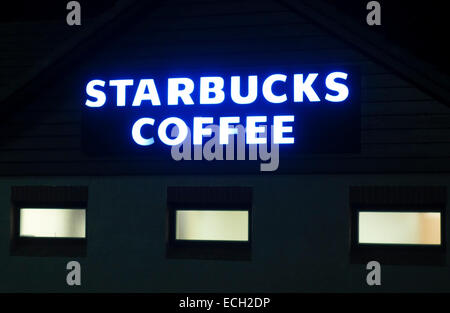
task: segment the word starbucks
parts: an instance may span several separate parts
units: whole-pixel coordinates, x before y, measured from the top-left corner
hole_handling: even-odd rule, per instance
[[[199,96],[196,103],[203,104],[219,104],[225,101],[226,97],[224,90],[225,84],[224,78],[217,76],[213,77],[200,77],[199,84]],[[167,83],[167,105],[178,105],[180,101],[187,105],[195,104],[194,100],[191,95],[196,87],[193,79],[185,78],[168,78]],[[293,74],[293,102],[304,102],[304,95],[312,102],[321,101],[312,85],[318,77],[319,73],[308,73],[305,78],[305,74]],[[230,95],[231,101],[237,104],[251,104],[258,98],[258,75],[249,75],[248,80],[248,91],[246,96],[241,96],[241,76],[231,76],[230,82]],[[348,74],[341,72],[331,72],[325,78],[325,84],[328,89],[336,94],[325,93],[325,100],[333,102],[342,102],[348,97],[349,89],[344,83],[335,81],[339,79],[346,81]],[[140,106],[145,101],[150,101],[153,106],[161,106],[161,101],[154,79],[140,79],[132,104],[133,107]],[[272,88],[275,83],[286,83],[288,75],[280,74],[273,74],[264,79],[262,86],[262,95],[269,103],[285,103],[288,99],[287,94],[275,95]],[[106,82],[102,80],[91,80],[86,87],[87,96],[94,97],[96,101],[87,100],[85,104],[89,107],[100,107],[104,105],[107,99],[105,94],[99,87],[105,87]],[[116,88],[116,106],[126,106],[126,88],[134,85],[134,79],[109,80],[109,87]]]
[[[339,71],[325,73],[296,73],[288,75],[282,74],[235,76],[221,76],[179,77],[163,79],[115,79],[107,81],[98,79],[90,80],[86,86],[87,98],[84,105],[93,110],[115,107],[119,110],[128,107],[132,110],[145,109],[146,115],[135,119],[130,131],[134,143],[140,146],[149,146],[155,143],[155,136],[162,143],[169,146],[180,145],[188,135],[188,129],[192,129],[192,141],[194,145],[203,145],[203,137],[211,136],[211,130],[207,126],[215,123],[219,123],[220,137],[220,144],[224,145],[228,144],[229,135],[238,134],[233,125],[244,124],[246,128],[246,144],[267,144],[267,138],[258,136],[269,122],[273,129],[273,144],[294,144],[293,130],[295,119],[295,114],[276,114],[277,104],[285,113],[287,105],[299,105],[303,102],[312,103],[324,101],[329,102],[344,102],[349,96],[348,73]],[[183,104],[184,116],[173,116],[174,108]],[[161,108],[158,116],[165,115],[158,120],[148,114]],[[155,128],[152,136],[143,134],[143,128]],[[178,128],[177,137],[171,137],[167,134],[174,127]],[[231,115],[229,111],[244,112],[245,116]],[[186,118],[186,108],[191,108],[190,117]],[[266,110],[272,112],[272,116],[265,115]],[[209,115],[204,113],[215,112]]]

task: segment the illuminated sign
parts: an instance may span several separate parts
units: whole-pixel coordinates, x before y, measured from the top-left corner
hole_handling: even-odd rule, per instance
[[[225,76],[219,72],[192,72],[188,74],[172,73],[155,73],[134,77],[99,77],[87,81],[84,92],[83,146],[88,154],[128,153],[150,155],[168,155],[171,147],[179,145],[188,140],[195,146],[202,146],[213,134],[211,125],[218,125],[219,145],[227,145],[231,137],[238,135],[238,124],[245,127],[245,145],[275,144],[283,146],[280,153],[357,153],[360,149],[360,131],[359,76],[354,68],[342,67],[336,70],[314,69],[280,69],[272,72],[259,69],[230,71]],[[271,132],[264,137],[266,128]]]

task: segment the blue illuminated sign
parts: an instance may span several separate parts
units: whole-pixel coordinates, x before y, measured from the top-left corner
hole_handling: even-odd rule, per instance
[[[179,145],[189,138],[193,145],[204,145],[206,139],[212,136],[211,125],[219,125],[219,145],[227,145],[231,137],[238,135],[237,125],[245,126],[245,143],[249,145],[268,144],[271,138],[274,144],[283,145],[288,153],[325,153],[360,152],[360,138],[359,76],[354,69],[345,67],[330,72],[321,68],[314,70],[280,70],[272,72],[258,70],[250,71],[233,71],[225,76],[218,73],[192,73],[188,75],[160,74],[143,77],[108,78],[102,77],[89,80],[85,85],[84,112],[84,138],[83,143],[86,152],[95,154],[114,153],[160,154],[162,150]],[[270,136],[262,136],[267,126],[271,132]],[[178,130],[174,136],[172,130],[175,126]]]

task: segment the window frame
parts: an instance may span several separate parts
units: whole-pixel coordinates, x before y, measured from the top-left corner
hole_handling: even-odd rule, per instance
[[[239,260],[251,260],[253,212],[251,197],[252,197],[252,189],[249,187],[168,187],[167,192],[167,223],[166,246],[166,258],[206,259]],[[195,240],[186,240],[176,239],[176,212],[179,210],[232,211],[248,211],[248,241]]]
[[[87,241],[88,233],[88,210],[87,206],[88,190],[86,186],[13,186],[11,189],[11,211],[10,256],[32,256],[47,257],[51,256],[72,257],[82,257],[86,256]],[[20,210],[23,208],[65,209],[81,209],[85,210],[85,238],[49,237],[24,237],[20,236]]]
[[[350,262],[357,264],[366,264],[370,261],[375,260],[382,264],[403,265],[445,265],[446,261],[446,249],[447,245],[446,238],[446,192],[445,188],[436,187],[433,192],[440,194],[437,201],[427,196],[430,187],[394,187],[364,186],[351,188],[350,194],[357,192],[365,193],[367,198],[362,201],[355,201],[354,196],[350,195]],[[395,244],[359,243],[359,212],[403,212],[440,213],[441,241],[440,245],[414,244]],[[408,201],[407,194],[417,193],[422,200],[418,201],[413,199]]]

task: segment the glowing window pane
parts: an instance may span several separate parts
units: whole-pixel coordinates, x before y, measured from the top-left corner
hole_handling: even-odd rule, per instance
[[[240,211],[230,210],[226,211],[212,210],[178,210],[176,213],[176,240],[199,240],[222,241],[248,241],[248,211]]]
[[[359,243],[368,244],[410,244],[433,245],[437,245],[441,244],[441,213],[409,212],[359,212]]]
[[[20,211],[20,237],[49,237],[72,238],[85,238],[85,209],[69,209],[27,208],[22,208]]]

